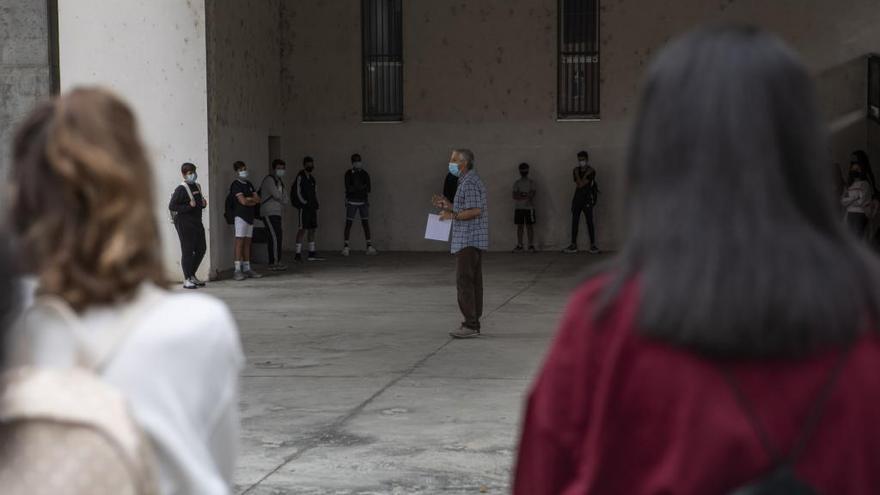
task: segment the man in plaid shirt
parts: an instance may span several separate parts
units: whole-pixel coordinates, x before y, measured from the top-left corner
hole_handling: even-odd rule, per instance
[[[441,209],[441,219],[453,221],[452,230],[451,252],[457,256],[457,285],[459,306],[465,320],[458,330],[449,333],[454,338],[471,338],[480,336],[480,319],[482,315],[483,305],[482,254],[489,246],[489,226],[487,194],[484,184],[474,170],[474,153],[466,149],[458,149],[453,151],[448,171],[459,178],[457,191],[453,204],[441,196],[434,195],[434,205]]]

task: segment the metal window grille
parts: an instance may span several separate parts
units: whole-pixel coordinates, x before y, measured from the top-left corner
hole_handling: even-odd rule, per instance
[[[558,0],[558,96],[557,115],[561,119],[598,118],[600,113],[599,88],[599,0]]]
[[[874,55],[869,57],[868,62],[868,117],[876,122],[880,123],[880,55]]]
[[[402,0],[362,0],[362,41],[363,61],[362,65],[363,121],[399,121],[403,119],[403,68],[402,45]]]

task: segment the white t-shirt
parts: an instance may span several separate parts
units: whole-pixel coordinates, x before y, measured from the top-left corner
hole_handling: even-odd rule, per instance
[[[149,298],[147,307],[132,314],[127,305],[90,309],[79,316],[84,328],[95,336],[94,341],[83,343],[87,348],[107,332],[119,331],[126,318],[134,322],[130,332],[103,370],[102,376],[124,394],[130,403],[133,415],[152,441],[158,461],[161,493],[168,495],[188,494],[223,495],[230,493],[239,437],[238,378],[244,360],[236,324],[224,303],[212,297],[195,293],[175,294],[145,283],[132,305]],[[76,342],[68,325],[59,319],[43,318],[38,325],[17,325],[12,334],[12,363],[48,367],[69,367],[76,362]],[[25,301],[33,299],[26,292]]]

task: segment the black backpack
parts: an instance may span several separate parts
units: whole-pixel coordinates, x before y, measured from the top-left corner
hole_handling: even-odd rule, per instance
[[[805,450],[819,423],[825,407],[844,366],[849,352],[843,351],[822,388],[817,399],[808,414],[806,423],[792,450],[787,456],[783,456],[771,441],[767,432],[760,421],[754,409],[749,402],[730,371],[726,369],[722,370],[740,405],[747,416],[768,455],[773,459],[774,468],[759,478],[733,491],[728,495],[820,495],[820,492],[799,478],[795,471],[795,466]]]

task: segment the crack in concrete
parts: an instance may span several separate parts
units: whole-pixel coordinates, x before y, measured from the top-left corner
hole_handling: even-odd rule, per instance
[[[338,418],[328,425],[319,429],[300,443],[301,447],[294,453],[286,458],[277,466],[242,492],[241,495],[246,495],[259,487],[262,483],[292,462],[300,458],[306,453],[318,447],[325,445],[334,445],[334,442],[328,442],[328,439],[355,437],[341,430],[345,425],[364,410],[371,403],[389,389],[412,374],[425,363],[456,339],[450,338],[441,345],[416,362],[402,373],[397,376],[343,416]],[[536,285],[540,278],[556,261],[559,255],[552,258],[532,279],[529,283],[487,314],[484,318],[485,320]]]

